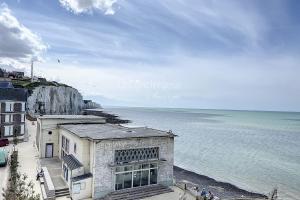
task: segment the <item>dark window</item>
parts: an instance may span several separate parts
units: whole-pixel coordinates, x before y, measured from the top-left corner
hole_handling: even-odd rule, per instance
[[[20,103],[15,103],[14,106],[14,112],[21,112],[22,110],[22,104]]]
[[[13,130],[13,134],[16,135],[20,135],[21,131],[21,126],[19,125],[15,125]]]
[[[77,153],[77,146],[75,142],[74,145],[74,153]]]
[[[48,134],[51,135],[52,135],[52,131],[49,131]]]
[[[4,103],[1,103],[1,112],[5,112],[6,103],[2,102]]]
[[[1,123],[4,123],[5,121],[5,114],[2,114],[1,117]]]
[[[13,121],[15,122],[19,122],[20,124],[21,120],[21,115],[19,114],[14,114],[13,117]]]
[[[157,184],[157,176],[158,172],[157,174],[157,169],[150,169],[150,184]]]

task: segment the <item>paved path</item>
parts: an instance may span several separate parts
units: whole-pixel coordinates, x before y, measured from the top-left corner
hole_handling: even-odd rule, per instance
[[[40,185],[38,181],[36,181],[36,177],[38,164],[38,153],[36,148],[34,144],[36,131],[36,126],[34,125],[30,122],[26,120],[26,125],[28,129],[29,139],[27,142],[23,142],[18,144],[16,148],[18,149],[19,167],[18,169],[20,173],[23,173],[27,175],[29,179],[27,180],[32,180],[34,184],[34,191],[42,196],[41,194],[41,190]]]
[[[6,188],[7,183],[8,179],[9,171],[9,167],[8,165],[5,167],[1,167],[0,170],[0,200],[2,200],[3,199],[2,194],[2,188]],[[11,146],[7,147],[0,147],[10,151],[11,147]]]

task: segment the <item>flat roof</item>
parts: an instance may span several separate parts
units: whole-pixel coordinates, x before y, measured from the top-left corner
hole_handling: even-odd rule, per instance
[[[37,118],[44,119],[106,119],[103,117],[101,117],[93,115],[42,115]]]
[[[121,139],[132,138],[137,138],[160,137],[173,137],[177,136],[170,132],[158,130],[146,127],[139,127],[131,128],[113,124],[77,124],[73,123],[75,124],[62,124],[58,126],[76,135],[81,138],[85,138],[95,140]]]
[[[26,89],[18,88],[11,88],[7,87],[9,88],[0,88],[0,100],[8,100],[17,101],[21,101],[25,102],[27,99],[27,91]]]

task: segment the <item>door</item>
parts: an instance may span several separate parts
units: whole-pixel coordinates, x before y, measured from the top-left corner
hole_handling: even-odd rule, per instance
[[[50,158],[53,157],[53,143],[47,143],[46,145],[46,149],[45,156],[46,158]]]
[[[64,177],[65,179],[68,183],[68,168],[64,165],[63,166]]]

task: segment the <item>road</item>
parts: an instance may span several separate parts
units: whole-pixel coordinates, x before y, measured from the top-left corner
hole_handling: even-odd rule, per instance
[[[9,168],[9,165],[5,166],[7,167],[0,167],[0,190],[1,188],[0,195],[0,200],[2,200],[3,199],[2,194],[2,188],[6,188],[8,178],[9,170],[8,172]],[[11,146],[7,147],[4,148],[7,150],[11,149]],[[1,148],[3,148],[2,146]]]

